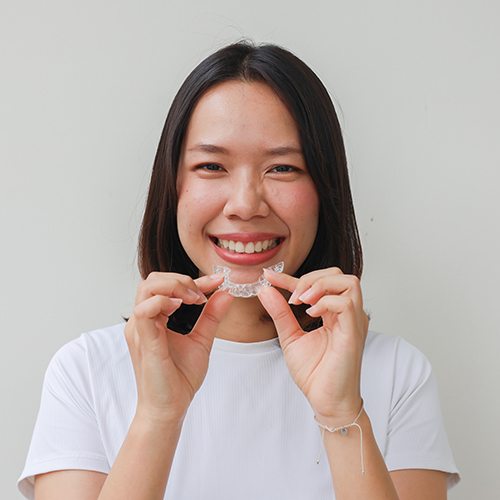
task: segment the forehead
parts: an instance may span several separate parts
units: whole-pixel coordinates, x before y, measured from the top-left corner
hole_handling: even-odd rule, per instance
[[[259,82],[226,81],[211,88],[201,97],[192,113],[188,126],[185,143],[188,147],[199,142],[214,143],[257,144],[267,147],[271,147],[284,143],[295,143],[298,147],[300,143],[298,129],[294,120],[286,106],[279,97],[267,84]]]

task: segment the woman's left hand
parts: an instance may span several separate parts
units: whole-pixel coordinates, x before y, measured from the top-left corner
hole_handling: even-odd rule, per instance
[[[285,274],[265,271],[264,277],[274,286],[293,292],[289,303],[298,304],[303,303],[312,305],[307,312],[312,317],[321,317],[323,325],[318,329],[308,332],[303,331],[282,294],[272,287],[263,287],[257,296],[275,323],[286,363],[295,382],[305,395],[319,419],[329,425],[340,425],[355,417],[361,406],[360,384],[362,356],[368,329],[369,318],[364,311],[360,283],[356,276],[343,274],[339,268],[329,268],[312,272],[298,278]]]

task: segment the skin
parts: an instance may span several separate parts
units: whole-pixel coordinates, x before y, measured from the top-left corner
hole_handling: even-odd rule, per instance
[[[177,188],[179,193],[178,224],[181,243],[201,272],[197,280],[173,273],[152,273],[139,284],[133,313],[124,331],[135,371],[138,393],[138,406],[131,428],[109,475],[91,471],[58,471],[36,476],[36,500],[72,498],[76,500],[93,499],[107,500],[127,497],[139,499],[162,498],[184,416],[207,371],[214,336],[240,342],[256,342],[278,336],[290,374],[309,401],[316,415],[325,424],[335,426],[352,421],[361,406],[360,385],[361,361],[368,329],[359,279],[334,268],[318,270],[298,278],[292,276],[308,254],[316,235],[318,216],[318,198],[301,153],[290,153],[273,157],[263,154],[267,148],[286,145],[300,146],[297,127],[286,108],[271,89],[260,83],[226,82],[211,89],[201,98],[191,118],[181,156]],[[372,433],[368,415],[364,411],[359,421],[365,432],[367,475],[359,481],[359,443],[355,434],[351,440],[326,432],[325,443],[338,498],[344,500],[352,498],[418,500],[442,500],[446,498],[446,474],[432,470],[402,470],[388,473]],[[223,292],[214,292],[223,279],[211,274],[213,264],[225,264],[213,249],[209,234],[254,231],[278,233],[286,238],[270,264],[231,267],[236,282],[254,282],[265,266],[283,260],[286,266],[283,274],[265,271],[265,276],[275,286],[262,289],[257,298],[236,299]],[[167,317],[182,303],[207,303],[190,335],[179,335],[165,328]],[[322,318],[324,326],[306,334],[293,316],[287,298],[292,303],[310,304],[309,315]],[[199,142],[223,146],[228,152],[189,151]],[[274,169],[279,165],[291,165],[292,171]],[[203,164],[217,164],[221,168],[199,168]]]

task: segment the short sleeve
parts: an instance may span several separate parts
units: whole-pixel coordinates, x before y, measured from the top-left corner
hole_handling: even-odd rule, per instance
[[[40,405],[24,469],[17,483],[19,491],[28,499],[34,499],[34,475],[56,470],[79,469],[108,473],[110,469],[104,450],[95,414],[84,337],[82,336],[59,349],[50,361],[44,377]]]
[[[437,382],[430,363],[426,356],[415,347],[401,338],[397,350],[395,370],[396,374],[393,391],[388,427],[388,433],[385,460],[388,470],[413,469],[428,469],[444,471],[448,473],[448,489],[458,483],[460,479],[459,471],[455,463],[444,425],[440,404]]]

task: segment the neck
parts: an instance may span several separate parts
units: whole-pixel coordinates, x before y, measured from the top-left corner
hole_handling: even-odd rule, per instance
[[[224,318],[219,325],[216,335],[217,338],[238,342],[257,342],[271,339],[276,337],[277,333],[273,322],[265,310],[257,297],[252,298],[235,298]]]

